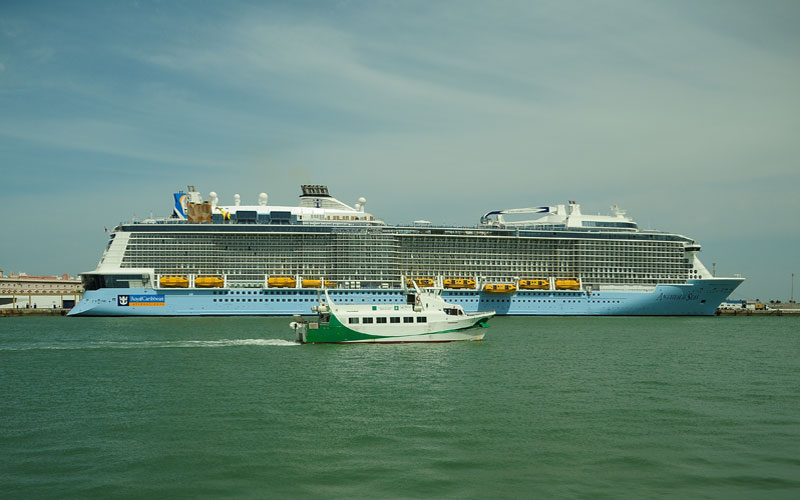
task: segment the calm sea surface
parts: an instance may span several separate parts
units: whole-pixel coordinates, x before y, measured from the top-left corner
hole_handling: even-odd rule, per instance
[[[302,346],[294,344],[287,318],[41,318],[0,319],[0,498],[531,498],[800,498],[800,317],[636,318],[493,318],[484,342],[419,345]]]

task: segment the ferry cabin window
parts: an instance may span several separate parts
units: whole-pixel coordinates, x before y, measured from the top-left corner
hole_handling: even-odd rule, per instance
[[[348,324],[358,324],[359,322],[359,318],[354,318],[350,317],[348,322],[350,323]]]
[[[413,317],[403,317],[403,323],[413,323],[414,319]]]
[[[417,323],[426,323],[427,321],[426,317],[422,316],[418,316],[420,317],[417,317]]]
[[[385,317],[380,317],[376,318],[376,323],[383,323],[383,324],[387,323],[387,318]]]
[[[369,317],[365,317],[362,322],[365,324],[372,324],[373,322],[373,318]]]
[[[391,317],[390,320],[391,323],[400,323],[400,317]]]

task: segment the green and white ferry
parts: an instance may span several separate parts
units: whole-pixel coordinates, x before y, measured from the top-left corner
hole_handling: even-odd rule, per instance
[[[310,308],[318,315],[316,321],[307,321],[297,314],[289,325],[296,333],[298,343],[386,343],[480,341],[484,336],[481,328],[488,328],[487,321],[495,315],[495,311],[466,313],[462,306],[446,302],[442,297],[440,288],[421,290],[413,283],[414,290],[408,289],[406,304],[336,304],[331,300],[327,289],[323,290],[324,301],[320,295],[319,304]]]

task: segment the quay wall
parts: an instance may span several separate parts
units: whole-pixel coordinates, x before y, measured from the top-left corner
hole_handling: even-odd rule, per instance
[[[4,308],[0,310],[0,317],[10,317],[33,316],[66,316],[70,309],[60,308],[54,308],[48,309],[44,308],[28,309],[14,309]]]
[[[767,309],[758,310],[754,309],[719,309],[716,311],[716,315],[735,316],[782,316],[787,315],[800,317],[800,308],[771,308]]]

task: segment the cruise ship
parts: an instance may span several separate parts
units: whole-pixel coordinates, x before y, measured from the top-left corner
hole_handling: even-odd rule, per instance
[[[233,205],[222,205],[213,191],[206,201],[192,185],[186,192],[175,193],[172,216],[120,224],[113,230],[96,270],[80,274],[85,293],[69,316],[115,316],[278,315],[309,314],[323,288],[339,304],[405,304],[407,290],[413,286],[441,288],[444,300],[462,306],[466,312],[496,311],[498,315],[710,315],[744,280],[739,276],[723,278],[713,276],[697,257],[702,247],[693,239],[679,234],[642,229],[616,205],[608,215],[587,215],[574,200],[559,205],[487,211],[473,227],[441,226],[424,221],[392,226],[368,213],[364,197],[350,206],[331,196],[326,185],[303,185],[297,206],[270,205],[266,192],[258,195],[257,205],[244,205],[236,194]]]

